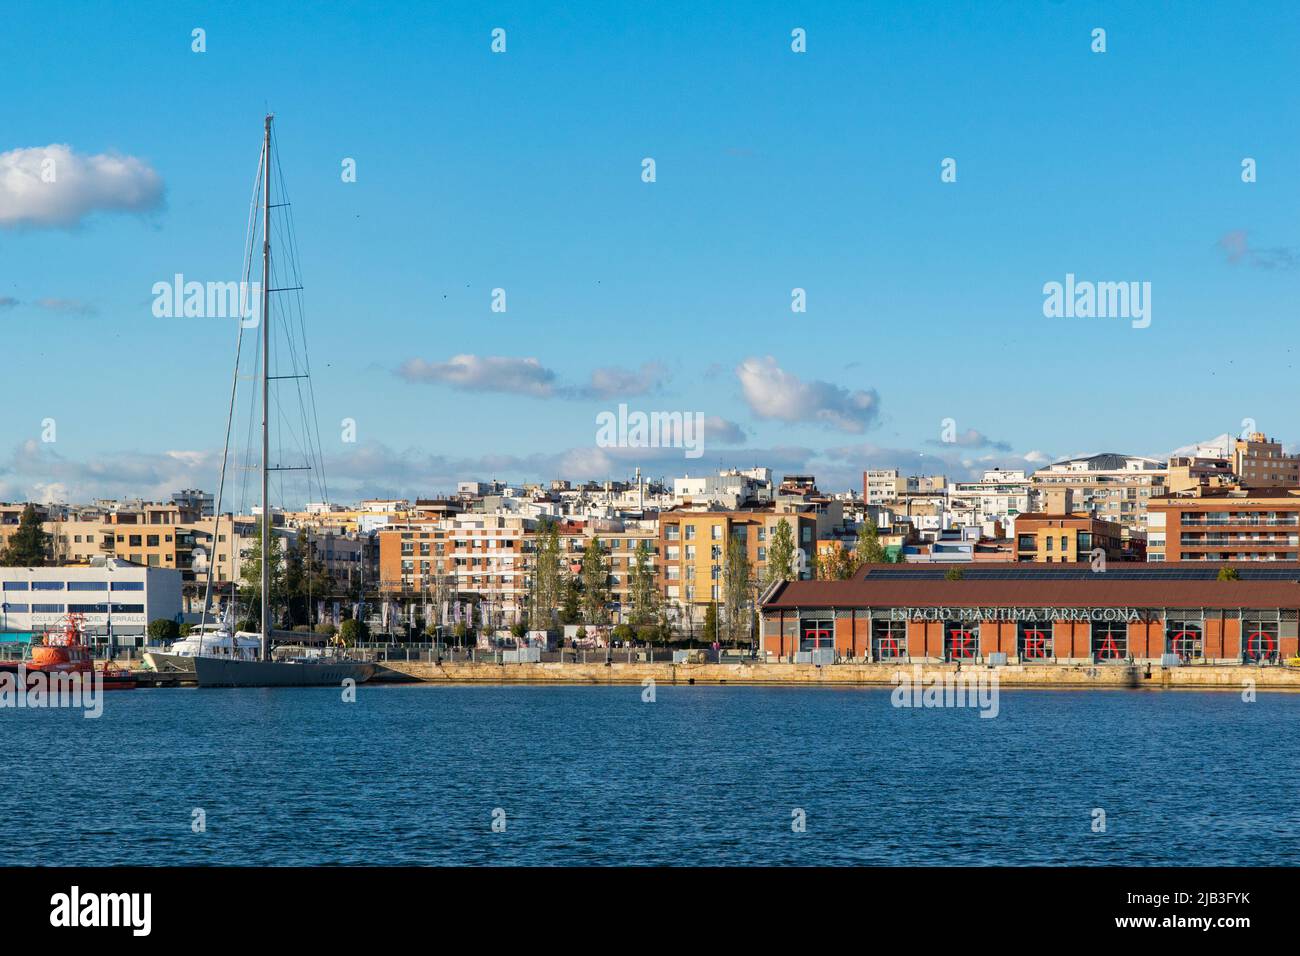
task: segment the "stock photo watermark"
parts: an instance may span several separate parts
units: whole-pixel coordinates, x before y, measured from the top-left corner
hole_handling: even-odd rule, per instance
[[[153,284],[151,292],[153,296],[152,313],[156,318],[239,318],[242,327],[251,328],[258,326],[259,319],[255,304],[260,301],[262,290],[261,283],[244,281],[209,282],[187,281],[182,273],[176,273],[171,283],[160,281]]]
[[[897,685],[891,693],[891,705],[895,708],[922,709],[953,708],[970,708],[979,710],[981,719],[997,718],[1000,708],[999,678],[995,670],[968,670],[956,672],[943,672],[933,671],[927,674],[921,665],[913,665],[910,673],[904,670],[896,671],[890,682]]]
[[[1067,273],[1064,282],[1050,281],[1041,287],[1044,298],[1042,309],[1045,318],[1107,318],[1130,319],[1133,329],[1146,329],[1151,323],[1151,281],[1102,281],[1076,280],[1075,273]]]
[[[682,448],[686,459],[699,459],[704,453],[704,416],[703,412],[629,411],[626,404],[620,403],[617,412],[603,411],[596,415],[596,446],[602,448]]]
[[[28,671],[25,665],[20,665],[13,671],[0,671],[0,709],[82,709],[84,718],[90,719],[99,718],[103,712],[103,677],[101,672],[83,673]]]

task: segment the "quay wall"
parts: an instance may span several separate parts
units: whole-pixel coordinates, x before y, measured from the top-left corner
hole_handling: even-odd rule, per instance
[[[391,661],[383,663],[375,680],[416,681],[438,683],[617,684],[640,684],[649,679],[664,685],[895,686],[899,672],[912,677],[917,666],[925,677],[957,673],[955,664],[850,663],[823,666],[788,663],[745,664],[599,663],[561,663],[415,662]],[[1217,689],[1241,691],[1249,680],[1260,690],[1300,690],[1300,668],[1235,665],[1193,665],[1165,668],[1158,665],[1040,665],[964,666],[962,674],[996,671],[1001,687],[1080,689]]]

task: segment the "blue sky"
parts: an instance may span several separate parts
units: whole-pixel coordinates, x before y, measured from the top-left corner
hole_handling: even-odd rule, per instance
[[[430,3],[359,5],[134,3],[125,14],[95,4],[18,2],[6,5],[0,50],[10,94],[0,99],[0,155],[66,144],[77,157],[131,156],[160,180],[161,198],[90,198],[72,223],[17,220],[0,175],[0,302],[11,404],[0,425],[0,498],[158,494],[187,483],[213,488],[235,331],[220,319],[158,319],[151,313],[151,286],[179,272],[199,281],[236,278],[264,110],[275,111],[282,167],[294,201],[324,448],[336,495],[432,494],[460,478],[626,477],[637,463],[653,476],[756,463],[816,473],[834,491],[856,483],[863,467],[899,466],[958,474],[1100,450],[1155,454],[1239,427],[1245,417],[1289,444],[1300,438],[1294,423],[1300,143],[1294,51],[1300,44],[1300,5],[1167,3]],[[595,415],[626,401],[632,409],[699,411],[709,419],[705,456],[595,447]],[[1065,278],[1152,283],[1152,325],[1136,330],[1123,318],[1045,319],[1042,285]],[[357,443],[338,441],[341,419],[357,420]],[[807,313],[790,312],[793,287],[807,289]],[[790,51],[792,28],[807,30],[807,53]],[[957,182],[939,181],[944,157],[957,159]],[[1257,160],[1258,182],[1241,182],[1242,158]],[[357,160],[357,183],[341,182],[342,158]],[[966,444],[938,441],[949,417]],[[489,310],[495,287],[506,289],[508,312]],[[641,182],[642,158],[655,158],[657,182]],[[507,53],[490,52],[495,27],[506,29]],[[1091,52],[1093,27],[1106,29],[1106,53]],[[190,51],[194,28],[206,30],[207,52]],[[56,420],[57,441],[41,442],[43,419]]]

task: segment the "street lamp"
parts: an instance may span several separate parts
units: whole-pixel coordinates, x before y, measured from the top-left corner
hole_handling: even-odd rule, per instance
[[[719,632],[719,606],[720,576],[721,566],[715,563],[711,566],[712,579],[711,590],[713,599],[715,615],[714,622],[713,643],[720,647]]]

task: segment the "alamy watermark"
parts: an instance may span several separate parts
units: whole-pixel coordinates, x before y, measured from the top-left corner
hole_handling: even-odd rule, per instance
[[[186,281],[183,274],[176,273],[171,283],[159,281],[152,286],[153,301],[152,310],[154,316],[160,318],[184,317],[189,318],[227,318],[238,317],[243,328],[256,328],[259,323],[259,311],[257,305],[260,301],[262,289],[260,282],[210,282]]]
[[[704,452],[704,413],[696,412],[628,411],[627,404],[619,404],[617,413],[605,410],[596,415],[596,446],[603,448],[683,448],[686,459],[700,458]]]
[[[1042,288],[1044,296],[1043,315],[1048,318],[1129,318],[1133,328],[1144,329],[1151,324],[1151,281],[1109,282],[1076,281],[1075,274],[1067,272],[1064,283],[1049,280]]]
[[[21,663],[14,671],[0,671],[0,709],[84,709],[83,717],[88,719],[99,718],[103,712],[103,674],[97,670],[91,673],[30,671]]]
[[[999,712],[999,679],[996,671],[975,669],[953,672],[931,672],[928,676],[920,665],[913,665],[911,673],[900,669],[893,676],[890,682],[897,685],[891,693],[891,705],[896,708],[977,708],[981,718],[995,718]]]

